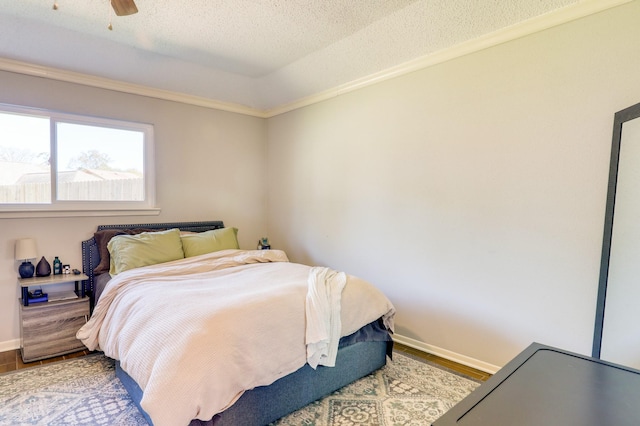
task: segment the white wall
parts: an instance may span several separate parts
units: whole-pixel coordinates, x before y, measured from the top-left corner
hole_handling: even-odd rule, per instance
[[[398,309],[396,333],[425,346],[452,352],[491,365],[501,366],[534,341],[590,355],[594,320],[613,117],[615,112],[640,101],[639,1],[270,119],[268,123],[268,227],[273,246],[285,249],[292,260],[332,266],[370,280],[388,295]]]
[[[98,224],[212,220],[223,220],[226,225],[239,228],[239,238],[242,248],[253,248],[266,229],[265,210],[265,184],[262,172],[266,149],[265,120],[241,115],[121,93],[4,72],[0,72],[0,102],[46,108],[68,112],[150,123],[154,125],[157,178],[157,204],[162,209],[159,216],[142,216],[33,219],[0,219],[0,351],[17,348],[19,341],[17,269],[18,263],[14,261],[14,244],[16,239],[30,236],[36,238],[40,253],[51,261],[55,255],[81,270],[80,241],[91,237]]]

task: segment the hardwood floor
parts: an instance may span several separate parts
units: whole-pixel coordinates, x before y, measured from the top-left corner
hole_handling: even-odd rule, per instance
[[[396,342],[393,349],[398,352],[409,354],[416,358],[426,360],[462,374],[475,379],[483,381],[487,380],[491,375],[488,373],[465,366],[434,355],[414,349]],[[66,355],[52,358],[44,360],[27,363],[22,362],[20,350],[10,350],[12,351],[0,352],[0,373],[4,373],[20,369],[27,368],[44,364],[78,357],[91,353],[87,350],[81,351]]]
[[[394,351],[412,355],[416,358],[423,359],[432,363],[434,363],[446,368],[480,381],[485,381],[492,376],[491,374],[486,372],[469,367],[432,354],[420,351],[396,342],[394,342]]]
[[[84,356],[90,353],[90,351],[86,350],[43,360],[26,363],[23,362],[21,356],[19,348],[18,350],[13,350],[2,352],[0,352],[0,373],[4,373],[12,371],[59,361]]]

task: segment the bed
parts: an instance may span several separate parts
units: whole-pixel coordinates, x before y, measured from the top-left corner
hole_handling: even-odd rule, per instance
[[[359,278],[325,268],[311,267],[290,262],[281,250],[239,250],[234,228],[225,228],[222,221],[99,226],[93,238],[82,242],[83,270],[89,278],[83,284],[92,301],[92,318],[77,334],[89,349],[98,349],[116,360],[116,373],[148,422],[157,426],[168,424],[260,426],[268,424],[382,367],[391,355],[394,307],[379,290]],[[129,242],[151,237],[176,238],[176,232],[181,240],[184,257],[157,263],[138,253],[127,251]],[[211,235],[218,236],[213,248],[199,243],[209,240]],[[105,239],[111,245],[105,252]]]

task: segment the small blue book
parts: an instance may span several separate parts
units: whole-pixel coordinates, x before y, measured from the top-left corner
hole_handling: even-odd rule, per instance
[[[44,293],[41,293],[41,294],[28,297],[29,304],[43,302],[47,302],[48,300],[48,294]]]

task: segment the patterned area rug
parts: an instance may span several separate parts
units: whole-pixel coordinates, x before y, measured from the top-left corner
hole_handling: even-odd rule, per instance
[[[428,426],[477,387],[479,383],[422,361],[418,361],[394,351],[393,359],[383,368],[279,420],[274,425],[289,426]]]
[[[311,404],[275,422],[279,426],[376,426],[427,426],[479,385],[479,383],[399,353],[394,353],[394,358],[384,368],[341,389],[333,394]],[[101,355],[93,355],[85,357],[0,375],[0,425],[148,425],[116,377],[113,361]]]

